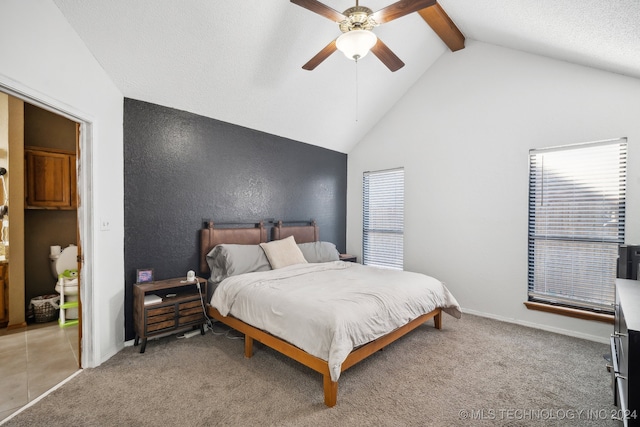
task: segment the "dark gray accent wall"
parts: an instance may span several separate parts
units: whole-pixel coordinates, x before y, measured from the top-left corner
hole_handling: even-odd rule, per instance
[[[255,222],[260,220],[293,221],[315,219],[319,226],[321,240],[333,242],[342,253],[346,245],[346,205],[347,155],[333,151],[178,110],[126,98],[124,105],[125,275],[125,324],[127,340],[134,338],[132,311],[132,289],[138,268],[154,268],[156,280],[185,276],[188,270],[199,270],[199,230],[208,219],[217,222]]]

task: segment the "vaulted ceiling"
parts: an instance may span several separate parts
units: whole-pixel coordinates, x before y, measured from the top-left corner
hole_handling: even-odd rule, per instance
[[[188,0],[53,0],[125,97],[163,105],[342,152],[348,152],[443,54],[454,54],[418,13],[412,13],[374,28],[374,32],[406,65],[393,73],[372,53],[355,63],[337,51],[310,72],[301,67],[341,33],[336,23],[286,0]],[[439,4],[471,44],[475,40],[640,78],[640,1],[634,0],[439,0]],[[354,6],[354,0],[323,0],[324,4],[340,12]],[[377,11],[391,4],[394,0],[365,0],[361,5]]]

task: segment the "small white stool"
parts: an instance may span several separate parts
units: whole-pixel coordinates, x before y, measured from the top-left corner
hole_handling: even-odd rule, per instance
[[[69,319],[67,315],[67,310],[76,308],[76,312],[79,306],[77,295],[77,290],[74,294],[77,296],[72,300],[65,300],[65,298],[71,299],[71,295],[65,295],[65,288],[72,285],[78,286],[78,278],[64,278],[61,273],[58,278],[58,286],[57,286],[60,296],[59,327],[66,327],[79,324],[79,320],[76,315],[76,319]]]

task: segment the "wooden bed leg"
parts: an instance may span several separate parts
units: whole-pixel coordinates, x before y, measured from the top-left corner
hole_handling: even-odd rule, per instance
[[[250,358],[252,357],[253,349],[253,338],[245,334],[245,339],[244,337],[245,345],[245,356],[246,358]]]
[[[332,381],[330,376],[331,375],[327,374],[323,376],[324,398],[325,405],[328,407],[332,407],[336,405],[337,401],[338,382]]]
[[[442,312],[440,312],[434,316],[434,325],[436,329],[442,329]]]

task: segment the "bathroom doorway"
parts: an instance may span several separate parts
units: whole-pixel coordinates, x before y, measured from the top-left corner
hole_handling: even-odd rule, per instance
[[[77,274],[78,266],[77,261],[67,256],[79,246],[78,233],[76,160],[79,134],[79,124],[67,118],[25,102],[24,107],[24,133],[26,187],[25,207],[24,211],[25,283],[26,321],[30,323],[44,321],[41,314],[33,310],[39,308],[28,304],[32,299],[44,296],[54,296],[59,294],[61,288],[56,286],[58,274],[68,270],[68,275]],[[77,301],[78,286],[76,281],[74,286],[64,286],[68,289],[65,303],[72,299]],[[66,319],[78,319],[78,309],[66,309]],[[64,258],[67,262],[64,266],[60,265],[56,273],[54,267]]]
[[[82,259],[80,231],[86,220],[78,214],[79,203],[74,207],[28,207],[26,201],[25,179],[28,172],[25,168],[25,147],[40,147],[50,151],[67,152],[80,161],[80,134],[81,124],[63,113],[58,114],[44,106],[40,107],[29,102],[27,98],[13,96],[4,92],[0,86],[0,102],[7,99],[17,117],[9,126],[0,126],[0,133],[9,128],[10,140],[17,141],[18,147],[9,147],[0,156],[9,154],[2,167],[6,166],[8,186],[10,212],[3,219],[9,222],[9,232],[5,233],[6,243],[4,256],[10,273],[3,286],[4,301],[0,306],[4,311],[1,325],[0,340],[5,344],[11,340],[28,345],[24,348],[4,344],[0,353],[0,366],[7,368],[18,366],[25,367],[24,372],[13,368],[10,378],[17,381],[22,378],[28,387],[27,401],[21,401],[22,384],[13,383],[12,391],[0,399],[0,419],[46,392],[51,387],[41,387],[37,384],[56,384],[63,373],[60,369],[43,369],[43,362],[58,358],[63,352],[51,351],[54,347],[46,340],[53,340],[64,348],[65,341],[78,370],[82,365],[82,306],[78,310],[79,323],[67,328],[59,328],[57,316],[52,322],[37,323],[28,309],[32,296],[56,294],[56,280],[52,273],[49,256],[52,246],[78,245],[78,260]],[[73,187],[68,189],[75,198],[78,194],[78,168],[75,159],[69,171],[73,176]],[[37,366],[29,366],[28,361],[39,361]],[[23,364],[18,359],[17,354],[22,354]],[[82,287],[78,282],[78,294]],[[60,147],[54,144],[67,144]],[[78,271],[81,263],[77,262]],[[41,358],[36,354],[42,352]]]

